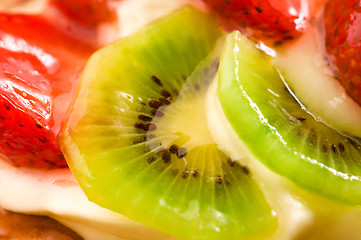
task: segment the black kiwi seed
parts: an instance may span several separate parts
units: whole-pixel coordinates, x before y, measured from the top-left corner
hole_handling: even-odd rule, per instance
[[[297,120],[302,122],[306,120],[306,118],[300,117],[299,117],[295,119],[297,119]]]
[[[189,174],[189,172],[190,171],[187,170],[183,171],[182,176],[183,178],[187,178]]]
[[[154,75],[151,77],[154,82],[160,86],[163,86],[160,80],[157,76]]]
[[[328,150],[328,148],[326,144],[322,144],[322,148],[323,152],[327,152]]]
[[[148,131],[152,131],[156,129],[157,128],[155,124],[153,123],[148,123],[144,125],[143,128],[144,130]]]
[[[333,144],[332,143],[331,148],[334,153],[337,153],[337,150],[335,145]]]
[[[149,102],[149,106],[152,108],[157,109],[163,105],[162,102],[154,100],[150,100]]]
[[[345,147],[343,143],[339,143],[338,146],[340,152],[344,152],[345,151]]]
[[[242,171],[247,175],[251,174],[250,173],[250,170],[245,166],[241,166]]]
[[[177,152],[177,156],[178,158],[182,158],[186,156],[187,150],[187,149],[182,147],[180,148],[179,148]]]
[[[233,159],[229,158],[228,160],[228,164],[232,167],[234,166],[235,161]]]
[[[147,159],[148,164],[149,163],[153,163],[156,159],[157,158],[153,155],[151,156]]]
[[[169,147],[169,151],[173,154],[176,154],[178,151],[178,146],[175,144],[174,144]]]
[[[134,127],[140,129],[144,129],[144,124],[140,123],[137,123],[137,121],[134,125]]]
[[[159,101],[164,105],[170,105],[171,103],[169,100],[163,97],[159,97]]]
[[[164,162],[165,163],[169,163],[171,160],[171,155],[169,151],[168,150],[164,150],[162,153],[162,159]]]
[[[219,175],[218,174],[215,178],[215,182],[219,184],[223,183],[222,182],[222,177]]]
[[[144,121],[152,121],[152,118],[148,116],[141,114],[142,115],[138,115],[138,119]]]
[[[198,169],[194,170],[192,174],[194,176],[192,177],[196,177],[199,176],[199,172],[200,173]]]
[[[172,98],[172,96],[166,89],[162,89],[160,93],[161,93],[161,95],[169,100],[173,99]]]

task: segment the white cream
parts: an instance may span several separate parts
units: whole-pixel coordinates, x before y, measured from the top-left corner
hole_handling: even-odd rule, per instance
[[[48,0],[0,0],[0,11],[14,12],[19,13],[19,12],[32,14],[33,13],[38,13],[42,11],[45,7]]]
[[[346,94],[346,92],[339,82],[332,75],[328,69],[327,64],[323,57],[323,49],[320,43],[319,37],[315,29],[309,28],[300,39],[288,47],[282,49],[282,51],[277,53],[275,63],[281,70],[285,77],[286,82],[290,85],[297,97],[317,119],[333,127],[341,132],[345,132],[356,136],[361,137],[361,107]]]
[[[359,240],[361,235],[361,207],[349,207],[336,203],[303,189],[299,188],[289,180],[273,172],[265,166],[251,154],[240,140],[225,116],[222,109],[216,94],[217,86],[217,76],[211,86],[208,93],[205,107],[207,110],[208,120],[208,124],[212,132],[213,139],[221,149],[234,159],[238,159],[240,163],[248,167],[264,195],[267,201],[277,217],[279,226],[274,235],[266,240],[341,240]],[[306,47],[304,51],[308,51]]]
[[[187,4],[195,5],[196,3],[198,8],[202,8],[203,6],[200,2],[196,2],[193,0],[124,0],[120,2],[120,7],[118,8],[119,26],[119,36],[127,36],[136,32],[140,28],[146,24],[179,8]]]
[[[109,240],[132,239],[138,239],[140,240],[145,238],[154,240],[161,239],[175,239],[154,229],[134,221],[122,215],[103,208],[89,201],[74,178],[69,169],[58,169],[45,171],[36,169],[32,169],[16,168],[0,160],[0,205],[6,209],[18,212],[45,215],[52,217],[56,219],[77,232],[87,240],[94,240],[105,239]]]
[[[71,173],[68,169],[61,169],[46,171],[27,169],[15,168],[0,160],[0,205],[7,209],[19,212],[37,214],[44,214],[54,218],[76,231],[87,240],[96,240],[100,239],[115,240],[131,239],[136,240],[163,240],[177,239],[121,215],[100,207],[88,200]],[[286,179],[270,171],[254,158],[250,157],[224,116],[214,93],[216,85],[213,85],[208,94],[206,105],[208,117],[208,122],[213,132],[214,139],[224,151],[229,153],[236,159],[242,159],[252,172],[267,200],[277,216],[279,223],[279,227],[271,240],[341,240],[359,240],[361,235],[361,210],[345,208],[299,189]],[[116,37],[126,36],[136,31],[145,24],[191,1],[189,0],[122,0],[118,8],[119,20]],[[44,0],[33,0],[34,11],[40,11]],[[11,9],[17,9],[7,0],[0,0],[0,4]],[[116,36],[112,32],[104,41],[109,41]],[[104,28],[104,33],[108,32]]]
[[[163,239],[172,240],[176,238],[134,221],[124,216],[100,207],[92,202],[88,201],[85,195],[68,169],[62,169],[46,171],[31,169],[14,168],[1,160],[2,156],[0,154],[0,204],[3,208],[17,212],[45,215],[52,217],[77,232],[87,240],[97,240],[101,239],[114,240],[120,240],[127,239],[138,240],[150,239],[159,240]],[[116,30],[112,27],[104,25],[100,27],[102,32],[100,41],[104,43],[110,42],[135,32],[144,25],[173,11],[191,2],[190,0],[123,0],[118,3],[117,8],[119,19]],[[24,3],[20,0],[0,0],[0,10],[6,10],[10,12],[33,13],[38,13],[42,11],[46,5],[47,0],[31,0]]]

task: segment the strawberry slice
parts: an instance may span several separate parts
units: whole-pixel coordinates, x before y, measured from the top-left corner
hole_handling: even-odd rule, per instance
[[[361,15],[360,0],[354,0],[344,1],[338,0],[331,0],[325,7],[324,19],[325,29],[325,41],[326,49],[331,68],[347,92],[357,103],[361,105]]]
[[[70,0],[51,0],[49,3],[59,9],[64,14],[69,18],[81,24],[92,26],[95,26],[103,22],[110,22],[116,19],[115,9],[111,8],[111,3],[120,0],[76,0],[78,1]]]
[[[228,31],[239,30],[244,34],[265,42],[279,45],[286,41],[292,40],[300,35],[305,23],[305,17],[301,12],[303,1],[299,0],[226,0],[203,0],[210,8],[215,10],[220,18],[223,25]]]
[[[67,165],[57,143],[57,136],[71,100],[77,77],[90,54],[95,51],[95,47],[81,40],[73,38],[66,29],[52,23],[43,16],[13,15],[1,13],[0,18],[0,154],[6,156],[5,159],[16,166],[47,168],[63,167]]]

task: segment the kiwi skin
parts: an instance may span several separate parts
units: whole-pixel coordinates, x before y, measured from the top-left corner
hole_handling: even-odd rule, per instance
[[[357,139],[345,136],[317,121],[306,111],[294,97],[276,69],[272,66],[270,57],[255,47],[255,43],[241,36],[239,32],[234,32],[227,38],[228,44],[234,46],[225,51],[219,71],[219,82],[217,94],[225,115],[240,138],[245,144],[251,153],[273,171],[288,178],[299,186],[327,198],[344,204],[357,205],[361,204],[361,147]],[[242,111],[242,115],[236,114]],[[238,69],[237,73],[234,69]]]

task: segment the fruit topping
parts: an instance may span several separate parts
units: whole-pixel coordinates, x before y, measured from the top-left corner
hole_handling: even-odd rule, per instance
[[[271,65],[269,56],[255,47],[254,43],[244,37],[238,32],[234,32],[228,37],[225,51],[219,69],[219,75],[218,98],[227,118],[240,138],[252,154],[273,171],[289,179],[298,185],[330,199],[347,204],[361,204],[361,169],[360,165],[361,153],[361,146],[358,139],[351,139],[318,121],[303,108],[290,92],[279,75],[277,70]]]
[[[325,44],[329,62],[331,63],[331,67],[334,71],[337,79],[339,79],[349,95],[359,104],[361,105],[361,29],[361,13],[360,2],[356,0],[345,1],[337,0],[331,0],[326,4],[324,12],[325,36]]]
[[[58,8],[64,14],[69,18],[81,24],[92,26],[96,26],[100,23],[114,21],[116,18],[115,9],[111,8],[111,2],[121,1],[119,0],[75,0],[77,1],[69,0],[51,0],[49,4]]]
[[[0,17],[0,153],[4,155],[4,159],[17,166],[49,168],[68,166],[57,143],[57,136],[63,119],[72,98],[73,86],[88,56],[95,51],[95,47],[70,36],[44,17],[35,15],[8,14],[2,13]]]
[[[238,30],[246,35],[251,36],[255,39],[278,45],[298,37],[304,26],[306,17],[301,11],[304,4],[307,4],[303,1],[297,0],[280,0],[282,1],[267,0],[203,0],[206,4],[216,11],[219,16],[224,27],[229,31]]]
[[[69,119],[61,136],[61,145],[72,171],[90,200],[98,204],[177,237],[188,239],[237,239],[263,237],[273,232],[276,227],[276,217],[253,178],[250,170],[220,150],[212,139],[207,123],[205,105],[207,89],[217,71],[221,47],[215,43],[222,33],[213,17],[192,8],[185,8],[156,22],[134,35],[116,42],[100,50],[91,57],[81,77],[79,91]],[[214,51],[208,55],[214,47]]]
[[[308,28],[302,36],[292,44],[286,46],[278,51],[273,61],[276,67],[281,72],[282,76],[296,97],[305,108],[309,112],[319,121],[323,122],[342,133],[357,137],[361,137],[361,111],[360,105],[355,102],[346,92],[346,91],[339,81],[335,79],[329,68],[328,62],[325,60],[323,43],[319,41],[319,34],[317,28]]]

